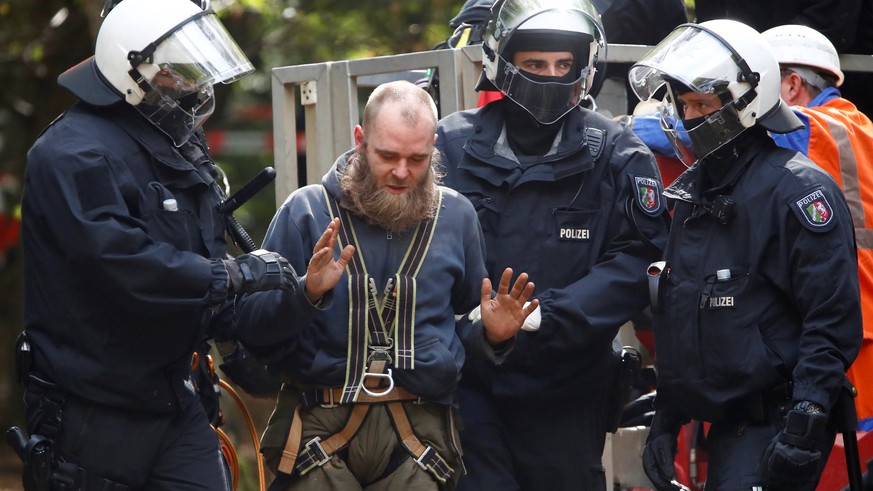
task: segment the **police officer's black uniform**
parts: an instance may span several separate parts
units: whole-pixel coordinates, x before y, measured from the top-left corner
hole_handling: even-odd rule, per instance
[[[839,187],[827,174],[799,153],[778,148],[762,127],[748,129],[727,146],[707,156],[665,190],[665,195],[676,200],[673,225],[666,252],[667,265],[660,279],[659,310],[654,319],[658,392],[656,407],[680,419],[692,418],[713,423],[706,438],[710,457],[706,484],[721,489],[747,489],[756,482],[756,467],[768,443],[784,428],[784,415],[797,401],[810,401],[831,412],[842,384],[844,372],[857,353],[861,339],[861,317],[852,221]],[[824,466],[833,440],[833,427],[829,437],[817,442]]]
[[[214,110],[213,84],[230,82],[255,70],[213,12],[200,3],[181,0],[129,0],[108,2],[93,56],[62,73],[57,80],[80,100],[53,122],[38,138],[28,154],[22,211],[25,278],[25,333],[19,351],[21,380],[28,384],[25,396],[28,438],[16,428],[10,429],[11,441],[25,464],[23,481],[28,491],[55,489],[117,491],[128,489],[210,491],[230,490],[228,470],[218,438],[209,423],[220,423],[216,406],[218,383],[207,357],[209,336],[233,334],[231,294],[272,289],[294,292],[297,276],[281,255],[258,249],[234,258],[228,257],[224,225],[239,225],[223,216],[231,207],[219,206],[225,196],[216,182],[219,172],[209,157],[201,126]],[[243,230],[235,226],[230,231],[247,251],[255,248]],[[199,394],[191,375],[196,358]],[[239,205],[242,195],[230,201]]]
[[[206,154],[202,132],[177,149],[168,138],[126,102],[100,108],[78,102],[43,132],[28,154],[23,203],[23,241],[25,253],[25,320],[34,360],[26,394],[28,431],[53,437],[59,455],[85,469],[93,481],[111,480],[139,489],[148,479],[172,479],[181,488],[186,480],[195,480],[210,489],[225,489],[227,485],[215,439],[190,382],[192,352],[203,339],[213,313],[228,297],[228,273],[222,261],[226,256],[224,220],[215,208],[223,196],[216,184],[216,168]],[[215,455],[187,455],[167,444],[173,439],[212,443]],[[57,429],[52,407],[59,404],[62,421]]]
[[[462,440],[470,473],[459,484],[464,489],[600,489],[605,487],[601,456],[609,416],[604,409],[616,364],[612,344],[620,326],[648,304],[644,271],[665,245],[668,222],[662,197],[660,176],[651,154],[627,127],[587,109],[575,108],[564,117],[555,147],[544,156],[517,158],[508,145],[503,128],[513,101],[504,98],[480,109],[454,113],[439,122],[437,146],[444,155],[446,184],[468,197],[477,210],[486,242],[486,267],[493,282],[505,266],[531,274],[543,318],[538,332],[520,332],[506,363],[493,368],[468,361],[460,384],[460,410],[466,424]],[[521,476],[534,476],[531,482],[515,482]]]

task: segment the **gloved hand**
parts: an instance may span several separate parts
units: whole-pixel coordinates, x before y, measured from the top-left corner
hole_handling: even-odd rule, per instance
[[[817,473],[822,455],[816,447],[826,435],[827,415],[823,412],[810,413],[803,410],[798,410],[796,405],[794,410],[789,411],[784,429],[774,438],[764,453],[759,463],[757,472],[768,479],[770,484],[791,489],[809,483]]]
[[[277,289],[292,292],[297,288],[298,278],[295,272],[286,259],[279,254],[261,249],[259,249],[247,254],[243,254],[232,259],[225,259],[224,263],[228,273],[229,285],[229,293],[243,293]]]
[[[663,410],[657,410],[653,419],[642,456],[644,472],[658,491],[677,491],[689,489],[677,481],[674,463],[677,447],[678,434],[682,426],[686,421],[679,417]]]

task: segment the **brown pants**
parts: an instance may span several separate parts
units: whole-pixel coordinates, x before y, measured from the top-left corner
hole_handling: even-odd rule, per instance
[[[455,471],[450,482],[442,486],[428,471],[421,468],[410,456],[393,470],[387,469],[392,455],[400,444],[387,407],[379,404],[372,405],[362,425],[350,442],[343,458],[335,455],[323,466],[314,468],[296,479],[286,489],[290,491],[323,490],[345,491],[349,490],[386,491],[394,490],[433,491],[440,489],[453,489],[463,470],[457,436],[450,407],[436,404],[404,402],[404,406],[414,431],[423,444],[432,446]],[[261,450],[269,468],[275,473],[288,435],[292,415],[297,403],[297,394],[294,390],[283,389],[261,442]],[[345,405],[332,408],[315,407],[301,410],[302,431],[301,446],[315,437],[325,438],[343,429],[352,406]]]

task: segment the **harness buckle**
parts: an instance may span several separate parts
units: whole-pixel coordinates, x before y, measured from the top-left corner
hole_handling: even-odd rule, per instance
[[[328,389],[322,392],[328,392],[328,403],[320,403],[319,405],[321,408],[330,409],[338,407],[339,405],[334,397],[334,390]]]
[[[428,472],[441,483],[445,484],[452,475],[454,471],[432,446],[428,445],[423,453],[417,458],[413,460],[424,470]]]
[[[393,360],[390,351],[393,347],[393,340],[389,337],[387,345],[369,345],[370,353],[367,359],[367,364],[368,368],[363,375],[361,382],[361,387],[364,392],[371,397],[377,398],[385,396],[393,390],[395,384],[393,378],[391,368],[385,369],[386,373],[382,373],[383,368],[392,364]],[[369,386],[374,387],[378,387],[380,382],[384,382],[386,379],[388,383],[388,387],[381,391],[370,390]],[[368,383],[368,378],[374,379],[372,383]]]
[[[394,362],[390,352],[393,348],[393,339],[389,338],[387,345],[371,345],[368,347],[370,351],[367,360],[367,365],[371,367],[374,362],[380,361],[384,361],[386,365],[390,365]]]
[[[321,467],[330,460],[330,456],[326,452],[321,444],[321,437],[315,437],[304,445],[304,451],[310,461],[307,465],[299,470],[299,474],[302,475],[316,467]]]
[[[430,454],[434,451],[432,446],[427,446],[424,452],[418,458],[414,459],[416,464],[417,464],[424,470],[429,471],[427,464],[425,462],[426,459],[430,460]]]
[[[391,392],[394,388],[394,382],[391,369],[389,368],[386,373],[379,373],[365,372],[361,382],[361,389],[367,394],[372,397],[377,398],[385,396]],[[375,379],[387,379],[389,386],[383,391],[379,392],[370,390],[367,386],[367,377],[371,377]]]

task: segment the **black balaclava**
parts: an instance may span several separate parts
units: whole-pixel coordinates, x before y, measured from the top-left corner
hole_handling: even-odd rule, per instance
[[[587,66],[590,44],[593,40],[592,36],[583,33],[547,30],[535,30],[517,30],[512,36],[503,52],[503,59],[512,64],[515,53],[519,51],[569,52],[573,54],[574,64],[570,71],[562,77],[547,77],[525,72],[525,76],[537,82],[554,82],[569,83],[579,78],[583,67]],[[529,156],[544,155],[550,148],[563,122],[563,117],[548,125],[541,123],[520,105],[510,101],[507,105],[506,125],[508,141],[511,147],[517,154]]]
[[[746,146],[749,142],[747,137],[749,130],[743,130],[733,138],[700,159],[706,185],[718,184],[729,171],[740,149]],[[693,91],[692,89],[676,79],[671,77],[664,77],[669,82],[673,97],[684,127],[689,134],[692,144],[692,151],[694,151],[697,133],[691,132],[706,121],[712,114],[691,118],[684,118],[684,112],[681,108],[680,96]],[[732,102],[733,98],[726,84],[715,89],[723,108]]]
[[[743,131],[730,141],[712,152],[701,161],[701,167],[705,180],[706,187],[722,185],[725,177],[737,162],[736,161],[743,149],[750,147],[754,142],[762,138],[766,139],[770,137],[765,129],[758,124]]]

